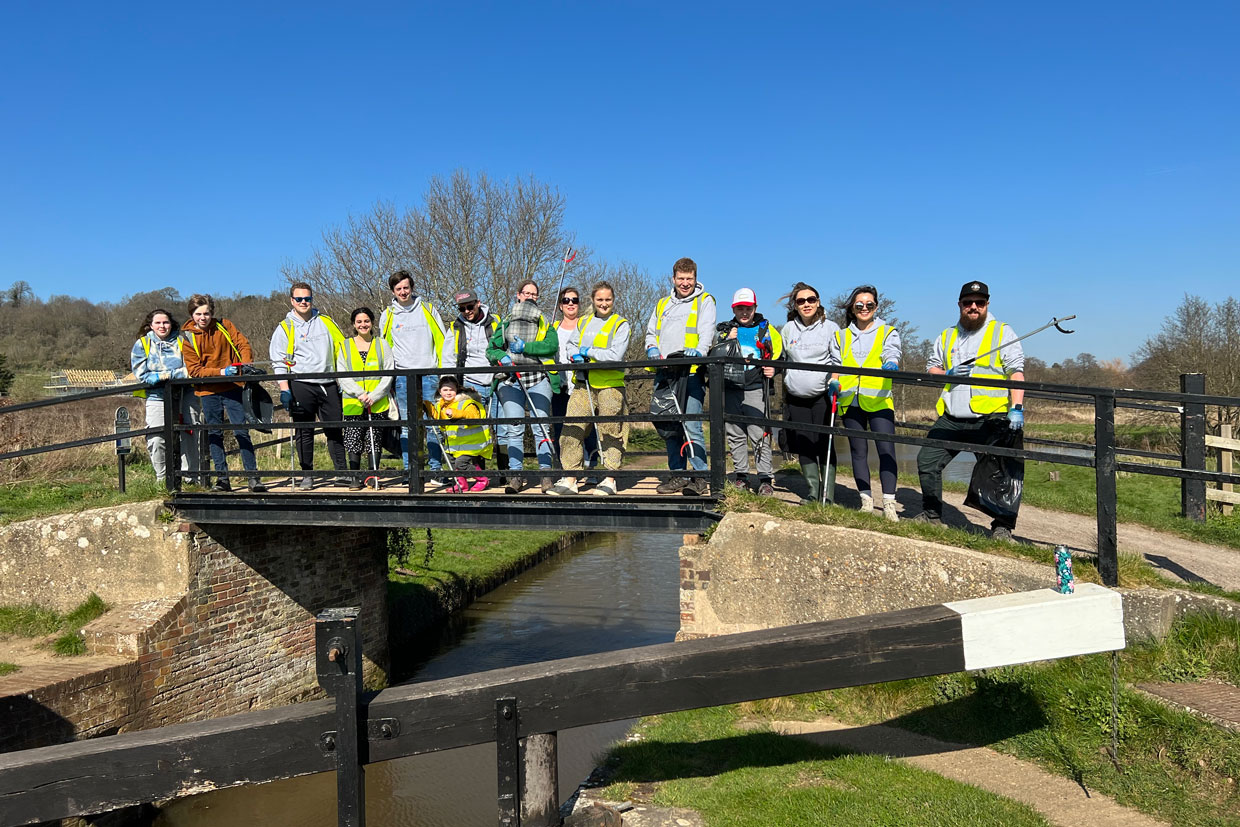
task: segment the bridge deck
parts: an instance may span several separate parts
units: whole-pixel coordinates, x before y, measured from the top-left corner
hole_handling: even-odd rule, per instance
[[[406,486],[389,477],[380,488],[351,489],[346,485],[322,480],[309,492],[295,488],[287,477],[264,479],[267,492],[177,492],[168,503],[189,520],[200,524],[223,523],[275,525],[355,526],[510,529],[549,529],[593,531],[701,533],[723,517],[714,508],[717,499],[710,496],[660,495],[654,490],[660,481],[652,476],[621,484],[621,490],[614,496],[595,496],[587,485],[578,496],[542,495],[537,483],[519,494],[507,494],[498,479],[487,491],[465,494],[444,492],[410,495]]]

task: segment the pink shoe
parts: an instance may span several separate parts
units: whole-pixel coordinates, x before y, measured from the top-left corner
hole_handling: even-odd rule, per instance
[[[485,490],[488,486],[488,478],[477,478],[470,488],[468,490],[471,492],[480,492]]]
[[[465,493],[468,489],[468,480],[463,477],[456,477],[455,484],[452,489],[452,493]]]

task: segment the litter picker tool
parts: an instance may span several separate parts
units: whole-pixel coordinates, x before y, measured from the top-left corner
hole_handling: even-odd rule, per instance
[[[542,436],[537,446],[540,447],[545,443],[548,447],[554,462],[559,463],[559,458],[552,439],[545,423],[542,423],[538,426],[542,433]],[[521,389],[527,401],[528,409],[536,417],[538,409],[533,404],[532,399],[526,388],[521,382],[521,372],[513,371],[517,379],[517,384]]]
[[[556,290],[556,297],[555,302],[556,306],[553,310],[553,317],[550,324],[554,327],[556,319],[556,315],[559,311],[559,298],[567,266],[576,256],[576,252],[571,247],[566,250],[559,279],[559,283]]]
[[[833,454],[833,445],[834,433],[828,435],[828,440],[826,454],[823,461],[825,467],[820,470],[820,482],[821,486],[820,503],[825,505],[829,501],[834,503],[834,491],[836,471],[836,467],[831,461]],[[829,427],[834,427],[835,423],[838,405],[838,394],[831,394],[831,406],[829,422]]]
[[[1076,331],[1063,328],[1062,323],[1075,319],[1077,315],[1073,314],[1069,316],[1053,318],[1050,322],[1026,334],[999,346],[993,348],[983,353],[978,354],[971,358],[962,361],[960,366],[972,365],[978,360],[994,353],[1006,347],[1031,337],[1051,327],[1055,327],[1060,332],[1064,334],[1072,334]]]

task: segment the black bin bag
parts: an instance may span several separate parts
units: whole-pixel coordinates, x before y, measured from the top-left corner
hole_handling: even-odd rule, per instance
[[[1024,459],[980,453],[971,477],[965,505],[975,508],[994,519],[1015,519],[1019,509],[1023,489]],[[1010,428],[1005,419],[995,419],[988,443],[995,446],[1023,450],[1023,431]]]

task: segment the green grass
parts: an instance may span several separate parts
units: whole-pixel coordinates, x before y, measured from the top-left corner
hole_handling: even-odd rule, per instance
[[[107,467],[101,466],[85,471],[76,471],[53,478],[42,478],[36,481],[0,485],[0,524],[90,509],[158,499],[164,496],[164,486],[156,483],[149,465],[136,463],[127,467],[126,493],[121,494],[118,489],[116,466]]]
[[[1165,642],[1133,642],[1120,655],[1119,749],[1117,769],[1108,752],[1111,728],[1111,654],[1101,654],[1028,665],[823,692],[745,705],[748,712],[773,719],[831,717],[860,725],[884,722],[950,741],[990,746],[1115,797],[1119,802],[1180,825],[1240,826],[1240,734],[1217,727],[1188,713],[1169,708],[1127,687],[1139,682],[1211,678],[1236,681],[1240,667],[1240,620],[1198,614],[1179,621]]]
[[[107,611],[110,607],[93,592],[86,600],[67,613],[61,613],[53,609],[33,605],[17,606],[0,606],[0,638],[7,637],[35,638],[56,636],[47,646],[60,655],[78,655],[86,653],[85,642],[80,633],[81,628]]]
[[[637,727],[642,739],[615,747],[608,760],[613,782],[599,794],[610,801],[635,796],[661,806],[688,807],[700,813],[711,827],[797,827],[808,824],[888,825],[1043,825],[1047,823],[1029,807],[879,756],[852,754],[766,731],[741,730],[737,726],[741,713],[735,706],[676,713],[645,720]]]
[[[0,676],[4,676],[18,671],[21,668],[15,664],[4,662],[0,662]]]

